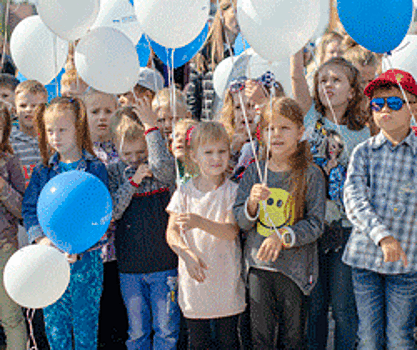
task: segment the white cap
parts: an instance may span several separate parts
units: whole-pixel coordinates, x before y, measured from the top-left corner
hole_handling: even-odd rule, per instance
[[[156,70],[149,68],[144,67],[140,67],[139,71],[137,84],[148,89],[153,91],[156,93],[164,87],[164,79],[162,75]]]

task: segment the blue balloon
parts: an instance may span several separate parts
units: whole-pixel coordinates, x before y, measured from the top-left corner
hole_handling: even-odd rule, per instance
[[[250,48],[250,46],[248,42],[243,37],[241,33],[240,32],[236,38],[234,45],[234,54],[235,56],[239,55],[245,51],[246,50]]]
[[[151,53],[149,43],[145,35],[142,35],[137,45],[136,46],[136,50],[139,58],[139,62],[141,67],[145,67],[147,66],[150,54]]]
[[[183,47],[175,49],[174,56],[173,68],[177,68],[183,65],[192,59],[200,50],[203,46],[207,38],[209,30],[209,26],[207,23],[202,31],[195,40]],[[172,67],[172,55],[173,49],[165,47],[157,43],[150,38],[149,38],[152,48],[155,53],[167,67]]]
[[[64,70],[63,68],[56,78],[54,78],[52,82],[44,87],[46,88],[46,89],[48,93],[48,102],[49,102],[54,98],[58,96],[60,96],[61,86],[61,80],[62,76],[65,72],[65,68]],[[23,76],[19,71],[16,78],[21,82],[28,80],[27,78]]]
[[[348,34],[359,44],[367,49],[376,53],[388,53],[396,48],[401,43],[408,31],[412,20],[413,10],[413,0],[338,0],[338,12],[340,20]]]
[[[37,209],[37,213],[38,219],[44,233],[53,243],[58,248],[70,254],[76,254],[81,253],[87,250],[97,243],[105,233],[110,223],[112,215],[112,201],[108,190],[104,183],[97,177],[87,172],[74,170],[62,173],[50,179],[41,192],[38,200]]]

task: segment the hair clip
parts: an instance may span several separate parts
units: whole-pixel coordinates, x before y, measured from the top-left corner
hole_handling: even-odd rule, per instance
[[[195,129],[195,126],[194,125],[192,126],[191,127],[187,129],[186,136],[186,145],[190,147],[191,141],[192,134]]]
[[[229,87],[231,93],[236,93],[243,90],[245,87],[245,82],[247,79],[247,77],[243,76],[230,82]]]

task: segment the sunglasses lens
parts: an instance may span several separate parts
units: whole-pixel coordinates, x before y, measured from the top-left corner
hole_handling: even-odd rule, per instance
[[[384,99],[382,98],[374,98],[376,99],[372,99],[370,103],[372,111],[379,111],[384,107],[385,103]]]
[[[392,110],[397,111],[401,109],[403,105],[403,100],[398,97],[388,97],[387,100],[388,107]]]

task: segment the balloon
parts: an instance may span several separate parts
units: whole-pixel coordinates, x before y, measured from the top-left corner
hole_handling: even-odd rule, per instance
[[[209,26],[207,23],[202,31],[193,42],[183,47],[175,49],[174,54],[174,61],[173,68],[177,68],[183,65],[192,59],[200,50],[206,41],[209,30]],[[149,38],[152,48],[156,54],[166,66],[171,67],[172,65],[172,55],[173,49],[169,49],[165,47],[160,45],[151,39]]]
[[[86,172],[74,170],[62,173],[52,178],[41,191],[38,201],[37,210],[38,219],[44,233],[54,244],[58,248],[71,254],[76,254],[81,253],[87,250],[97,243],[105,233],[109,225],[112,214],[112,203],[110,195],[107,188],[101,180],[95,176]]]
[[[326,30],[329,25],[330,15],[330,4],[329,0],[320,0],[320,18],[319,23],[314,33],[310,39],[310,42],[314,42],[319,38],[323,36]]]
[[[209,0],[138,0],[134,1],[137,18],[144,32],[156,42],[161,45],[168,48],[179,48],[185,46],[193,41],[203,29],[207,22],[210,8],[210,4]]]
[[[383,58],[383,73],[387,70],[392,68],[399,69],[406,71],[413,75],[413,77],[417,78],[417,63],[415,59],[413,59],[417,54],[417,35],[407,35],[398,47],[397,49],[392,52],[392,56],[389,57],[389,61],[385,58]]]
[[[82,79],[89,85],[96,89],[104,92],[117,94],[121,93],[125,93],[132,90],[136,83],[139,69],[139,61],[135,47],[129,38],[116,29],[104,27],[100,27],[93,30],[80,41],[76,48],[75,55],[75,65],[78,72]]]
[[[131,39],[134,44],[137,44],[143,33],[137,20],[133,5],[127,0],[100,0],[100,10],[97,18],[91,29],[105,26],[114,28],[119,30]]]
[[[233,67],[233,61],[232,57],[228,57],[220,62],[217,66],[213,74],[213,86],[216,93],[221,99],[224,99],[225,92],[227,87],[228,79]]]
[[[234,46],[234,54],[237,56],[241,54],[246,50],[250,48],[250,45],[242,35],[243,34],[239,33],[235,41]]]
[[[365,1],[359,0],[338,0],[338,13],[342,24],[349,35],[359,44],[363,46],[367,49],[376,53],[385,53],[394,50],[401,42],[407,33],[411,23],[413,14],[413,4],[412,0],[369,0]]]
[[[59,38],[46,27],[39,16],[30,16],[21,21],[13,31],[10,42],[10,47],[12,58],[18,69],[27,78],[36,80],[45,85],[51,82],[61,70],[66,61],[68,53],[68,43]]]
[[[320,17],[320,0],[294,0],[290,1],[286,0],[238,0],[237,5],[237,15],[239,24],[242,34],[254,50],[264,58],[269,61],[279,61],[294,54],[302,48],[308,41],[316,29],[318,25]]]
[[[48,93],[48,102],[49,102],[54,98],[58,96],[60,96],[61,82],[62,75],[65,73],[65,69],[62,69],[55,79],[54,78],[48,85],[44,85]],[[28,80],[26,77],[21,74],[21,72],[18,72],[17,77],[17,79],[21,82]],[[58,84],[58,88],[57,90],[57,86]]]
[[[142,35],[137,45],[136,44],[136,49],[139,59],[140,67],[146,67],[149,60],[149,57],[151,52],[148,40],[146,36],[147,35]]]
[[[34,309],[46,307],[56,302],[64,293],[70,281],[70,266],[65,256],[55,248],[42,245],[30,245],[20,249],[12,255],[5,266],[3,278],[5,288],[10,297],[18,304],[24,307]]]

